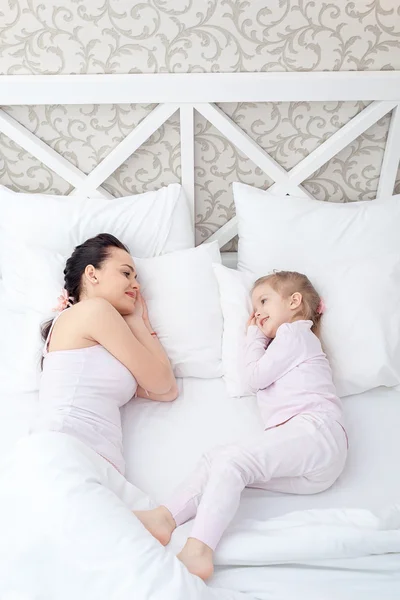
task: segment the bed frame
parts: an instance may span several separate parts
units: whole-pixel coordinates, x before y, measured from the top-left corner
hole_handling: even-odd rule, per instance
[[[179,109],[181,152],[181,181],[189,203],[193,222],[195,218],[194,144],[194,110],[199,112],[242,152],[275,182],[269,190],[306,197],[313,197],[302,185],[307,178],[386,114],[392,112],[389,131],[378,185],[377,198],[392,196],[400,158],[400,72],[393,71],[363,72],[228,73],[88,75],[0,76],[0,105],[157,103],[157,107],[87,175],[85,174],[10,116],[0,109],[0,131],[22,147],[75,187],[73,194],[83,194],[90,197],[113,198],[102,186],[103,182],[130,156],[171,116]],[[288,172],[230,119],[215,103],[230,102],[275,102],[280,101],[371,101],[369,105]],[[221,248],[237,234],[237,219],[233,217],[206,241],[218,240]],[[232,267],[236,261],[236,253],[224,253],[224,262]]]

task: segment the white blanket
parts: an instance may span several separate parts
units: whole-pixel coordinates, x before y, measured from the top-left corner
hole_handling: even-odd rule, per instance
[[[202,580],[191,575],[175,556],[163,548],[144,528],[131,512],[132,508],[140,509],[150,506],[148,498],[123,478],[114,468],[79,441],[63,434],[47,433],[30,436],[20,440],[7,459],[1,463],[0,474],[0,600],[209,600],[242,600],[249,597],[238,592],[208,588]]]
[[[203,599],[234,600],[265,597],[254,592],[250,595],[208,586],[188,572],[174,556],[184,542],[190,523],[177,530],[169,547],[165,549],[150,535],[132,514],[130,510],[150,507],[151,503],[147,497],[118,474],[114,468],[79,441],[63,434],[45,433],[21,439],[0,468],[0,599],[6,600],[14,598],[49,600],[174,600]],[[301,511],[266,521],[242,521],[228,531],[216,553],[216,563],[220,565],[264,565],[362,556],[400,551],[400,504],[379,513],[358,509],[334,509]]]

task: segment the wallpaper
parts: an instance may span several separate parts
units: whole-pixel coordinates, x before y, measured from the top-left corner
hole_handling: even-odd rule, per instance
[[[7,0],[0,5],[0,74],[132,73],[333,70],[375,70],[400,69],[400,5],[398,0],[339,0],[334,3],[309,0],[152,0],[145,1],[106,0]],[[84,172],[89,173],[152,109],[154,105],[120,105],[58,106],[2,107],[11,115]],[[264,104],[240,103],[219,105],[223,110],[286,169],[290,169],[366,106],[360,102],[314,102]],[[196,114],[195,135],[196,231],[199,244],[235,214],[230,183],[237,180],[267,189],[271,181],[200,115]],[[309,178],[305,185],[319,200],[340,202],[374,198],[390,118],[388,114]],[[176,114],[105,182],[105,187],[115,196],[140,193],[180,179],[179,118]],[[15,190],[67,194],[71,189],[70,185],[6,137],[0,134],[0,183]],[[400,193],[400,172],[395,189]],[[226,248],[235,249],[235,241]]]

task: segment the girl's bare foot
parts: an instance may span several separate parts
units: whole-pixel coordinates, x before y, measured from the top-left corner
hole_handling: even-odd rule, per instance
[[[181,560],[192,574],[196,575],[202,579],[205,580],[212,576],[214,571],[213,560],[213,550],[208,546],[202,542],[194,538],[189,538],[181,552],[177,556],[179,560]]]
[[[164,546],[169,543],[172,533],[176,527],[176,524],[171,514],[167,508],[163,506],[161,506],[155,509],[142,511],[133,511],[136,516],[150,533]]]

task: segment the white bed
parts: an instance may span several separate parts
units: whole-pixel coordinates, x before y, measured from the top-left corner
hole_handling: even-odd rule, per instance
[[[388,553],[380,556],[334,557],[343,552],[343,535],[332,541],[330,559],[319,559],[321,540],[316,543],[314,554],[303,560],[296,558],[296,549],[291,556],[280,531],[266,533],[262,545],[257,545],[258,532],[251,529],[256,521],[293,517],[301,511],[325,511],[335,509],[365,509],[377,514],[399,504],[400,482],[398,471],[398,457],[400,453],[400,391],[380,388],[344,399],[347,428],[351,442],[348,462],[342,476],[330,490],[315,496],[292,496],[257,490],[245,490],[239,511],[216,554],[216,571],[208,586],[249,593],[251,598],[281,600],[314,598],[328,600],[336,598],[372,600],[379,596],[386,599],[397,598],[400,592],[400,554]],[[177,401],[165,404],[139,399],[130,402],[124,409],[123,416],[127,478],[155,501],[162,500],[191,468],[205,449],[256,431],[261,427],[254,398],[228,399],[222,379],[206,380],[189,378],[179,381],[180,395]],[[26,433],[37,408],[37,395],[33,393],[2,395],[0,453],[7,453],[19,438]],[[173,553],[178,551],[190,529],[189,523],[176,530],[169,549]],[[400,548],[400,531],[396,530],[394,543]],[[299,529],[300,547],[302,537]]]
[[[398,164],[399,146],[396,135],[400,122],[398,73],[377,73],[247,74],[160,76],[0,77],[0,104],[37,103],[63,102],[67,103],[116,102],[162,102],[88,177],[74,167],[8,116],[0,116],[0,129],[39,158],[76,187],[77,191],[90,197],[109,197],[101,185],[114,170],[176,110],[180,109],[181,124],[182,182],[193,216],[195,197],[193,139],[193,114],[196,109],[203,115],[276,182],[274,187],[282,192],[305,194],[301,183],[313,172],[384,115],[394,109],[378,192],[378,197],[392,192]],[[246,489],[239,511],[216,553],[216,571],[207,588],[199,588],[198,598],[238,599],[243,591],[244,598],[264,600],[375,600],[378,596],[388,600],[400,598],[400,479],[398,467],[400,452],[400,390],[377,388],[359,395],[346,397],[344,403],[350,445],[349,458],[344,473],[330,490],[316,496],[293,496]],[[123,409],[124,448],[128,480],[156,501],[162,501],[193,466],[203,451],[217,444],[226,443],[261,429],[255,397],[229,398],[223,379],[179,379],[180,395],[174,403],[157,403],[136,398]],[[299,101],[304,100],[375,100],[357,118],[343,127],[288,174],[211,102],[248,101]],[[37,393],[15,393],[2,384],[0,364],[0,454],[5,456],[27,432],[38,408]],[[235,217],[213,235],[222,248],[238,231]],[[190,522],[175,532],[167,552],[176,553],[190,530]],[[225,264],[234,265],[235,255],[224,256]],[[209,596],[205,589],[220,590]],[[142,595],[139,600],[146,600],[154,596]],[[9,340],[2,339],[5,350]],[[164,598],[159,589],[156,598]]]

